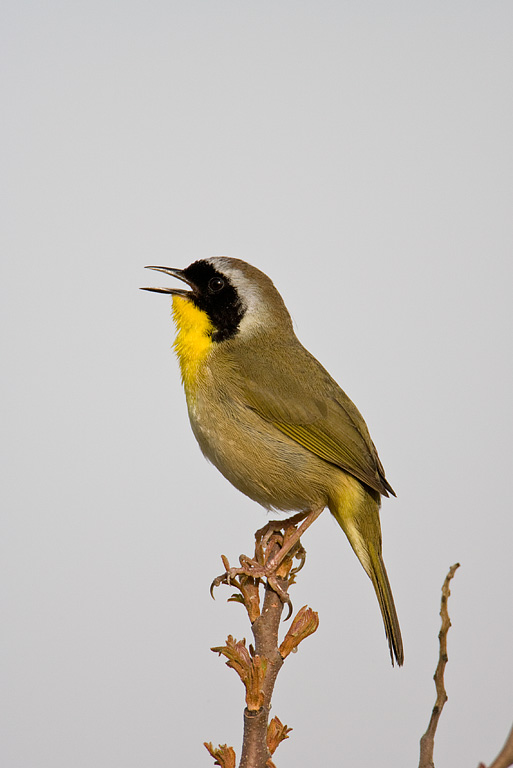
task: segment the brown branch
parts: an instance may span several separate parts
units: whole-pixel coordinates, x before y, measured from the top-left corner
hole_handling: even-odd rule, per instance
[[[441,628],[439,634],[439,658],[434,677],[436,692],[436,700],[427,729],[420,741],[420,755],[419,768],[434,768],[433,756],[435,735],[440,717],[444,706],[448,698],[444,684],[444,671],[448,660],[447,649],[447,634],[451,625],[447,605],[450,594],[450,583],[460,563],[456,563],[449,570],[442,587],[441,608],[440,612],[441,620]]]
[[[512,727],[501,751],[489,767],[490,768],[509,768],[509,766],[513,765],[513,727]],[[478,768],[485,768],[485,766],[482,762]]]
[[[277,676],[286,658],[307,637],[317,630],[318,615],[304,605],[296,616],[280,646],[278,635],[285,602],[292,609],[288,592],[295,579],[298,568],[292,568],[294,558],[299,559],[301,568],[305,558],[304,550],[298,542],[282,559],[279,554],[284,541],[290,541],[303,517],[270,524],[256,534],[255,559],[251,560],[244,555],[240,557],[241,568],[231,569],[226,558],[222,558],[227,573],[213,581],[213,588],[224,582],[235,587],[239,591],[228,600],[242,603],[248,613],[254,638],[254,646],[246,647],[246,640],[238,641],[229,635],[225,646],[212,648],[213,651],[225,656],[227,665],[237,672],[246,689],[246,701],[242,750],[239,768],[276,768],[271,758],[280,742],[287,738],[291,729],[275,717],[268,723],[272,696]],[[225,745],[215,750],[210,743],[204,745],[222,768],[235,768],[235,753]],[[260,608],[260,587],[264,579],[254,574],[260,571],[273,562],[273,571],[265,584],[263,603]],[[279,564],[274,570],[274,564],[278,558]],[[281,526],[283,534],[276,533]]]

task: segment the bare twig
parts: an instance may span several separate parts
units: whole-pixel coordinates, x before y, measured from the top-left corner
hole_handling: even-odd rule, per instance
[[[297,558],[302,566],[305,556],[302,546],[298,543],[281,559],[280,552],[284,542],[290,541],[295,536],[302,518],[282,522],[283,535],[268,526],[256,534],[255,560],[250,561],[244,554],[240,559],[242,568],[231,569],[226,558],[222,558],[226,573],[214,581],[212,588],[222,583],[228,583],[239,591],[228,600],[243,603],[250,620],[255,643],[246,648],[246,640],[238,641],[229,635],[225,646],[211,648],[227,659],[227,665],[237,672],[246,689],[246,706],[244,712],[244,730],[242,750],[239,768],[276,768],[271,758],[280,742],[287,738],[291,729],[275,717],[268,723],[272,695],[277,676],[287,656],[298,647],[300,643],[318,628],[318,615],[305,606],[296,615],[281,645],[277,637],[285,602],[292,609],[288,592],[295,579],[298,568],[292,569],[293,559]],[[210,743],[204,745],[222,768],[235,768],[235,753],[224,745],[215,750]],[[258,572],[255,565],[265,566],[278,560],[278,564],[271,578],[266,581],[263,602],[260,608],[260,589],[263,579],[254,574]],[[249,563],[248,572],[244,572],[244,563]]]
[[[490,768],[509,768],[509,766],[513,765],[513,726],[509,733],[505,743],[500,753],[489,767]],[[485,766],[482,762],[478,768],[485,768]]]
[[[435,736],[439,719],[448,697],[444,685],[444,673],[446,664],[448,660],[447,649],[447,634],[451,625],[447,605],[450,594],[450,582],[459,566],[456,562],[449,570],[442,587],[442,592],[440,616],[442,620],[439,635],[439,658],[434,677],[436,692],[436,700],[427,729],[420,741],[420,755],[419,768],[434,768],[433,756]]]

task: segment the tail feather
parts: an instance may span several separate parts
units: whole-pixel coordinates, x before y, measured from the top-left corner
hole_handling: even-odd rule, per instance
[[[344,492],[330,505],[330,510],[344,531],[354,551],[372,582],[378,599],[390,651],[392,665],[396,662],[401,667],[404,661],[404,654],[400,628],[391,588],[381,553],[381,534],[379,516],[380,495],[367,489],[355,479],[346,485]]]
[[[375,551],[371,543],[369,547],[369,553],[371,565],[371,571],[369,575],[374,586],[384,623],[385,631],[389,646],[392,665],[394,665],[394,656],[398,666],[402,666],[404,661],[404,654],[400,627],[392,593],[385,566],[381,554]]]

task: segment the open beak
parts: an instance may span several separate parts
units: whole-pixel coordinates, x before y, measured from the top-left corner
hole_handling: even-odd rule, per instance
[[[190,286],[191,290],[187,290],[178,288],[146,287],[140,288],[143,290],[186,297],[190,297],[191,293],[195,291],[196,287],[190,280],[186,278],[182,270],[158,266],[147,266],[146,268],[166,274],[175,277]]]

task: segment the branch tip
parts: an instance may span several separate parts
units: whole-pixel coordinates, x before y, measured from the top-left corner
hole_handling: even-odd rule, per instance
[[[436,691],[436,699],[427,729],[420,741],[420,755],[419,768],[434,768],[433,756],[434,748],[434,741],[439,719],[445,704],[448,699],[444,683],[444,671],[448,660],[447,647],[447,635],[451,624],[448,612],[448,599],[450,595],[450,583],[460,565],[456,563],[450,567],[442,587],[441,606],[440,610],[441,626],[438,636],[439,640],[439,656],[437,666],[433,677]]]
[[[255,533],[255,559],[242,554],[239,559],[240,567],[231,567],[226,556],[221,557],[225,572],[212,581],[210,592],[223,583],[237,590],[227,601],[242,603],[248,614],[255,643],[246,647],[246,640],[238,641],[230,634],[224,646],[212,647],[212,651],[225,657],[227,666],[235,670],[245,687],[246,705],[244,712],[244,733],[239,768],[276,768],[271,757],[280,743],[287,738],[291,729],[275,717],[268,723],[272,695],[277,676],[285,659],[307,637],[316,631],[319,623],[318,614],[306,606],[297,613],[281,645],[278,638],[284,606],[288,606],[289,616],[293,613],[288,591],[298,572],[304,565],[306,555],[299,538],[321,513],[322,509],[314,509],[284,521],[272,521]],[[210,743],[205,743],[206,748],[221,768],[235,768],[235,754],[232,748],[224,745],[214,749]],[[262,604],[260,587],[264,587]],[[294,560],[299,564],[293,568]]]

